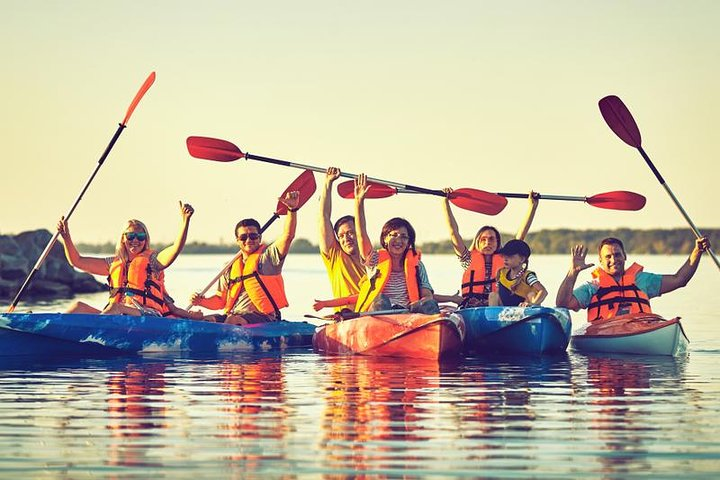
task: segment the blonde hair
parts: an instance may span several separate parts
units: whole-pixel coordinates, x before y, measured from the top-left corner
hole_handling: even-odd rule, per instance
[[[122,259],[123,263],[127,263],[130,259],[123,240],[124,235],[128,228],[133,227],[140,228],[146,235],[146,239],[144,245],[143,251],[150,248],[150,236],[147,228],[144,223],[138,220],[134,219],[129,219],[127,224],[117,244],[115,253],[115,257]]]

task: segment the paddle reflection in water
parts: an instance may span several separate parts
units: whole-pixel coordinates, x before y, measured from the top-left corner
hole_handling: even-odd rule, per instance
[[[122,466],[159,466],[163,463],[149,460],[148,455],[147,442],[137,441],[141,437],[156,437],[162,435],[157,430],[167,428],[165,401],[163,397],[166,385],[164,377],[165,371],[165,363],[130,363],[121,371],[110,372],[107,381],[108,396],[107,401],[107,429],[111,432],[108,451],[108,464]]]

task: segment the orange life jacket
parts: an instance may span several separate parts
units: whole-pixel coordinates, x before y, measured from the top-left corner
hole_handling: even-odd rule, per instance
[[[224,312],[229,315],[243,291],[246,291],[252,303],[258,311],[268,315],[275,314],[276,318],[280,319],[280,309],[289,305],[285,295],[283,279],[281,275],[266,275],[258,273],[258,263],[261,255],[268,246],[263,244],[244,261],[242,257],[238,258],[231,266]]]
[[[599,288],[592,298],[587,308],[588,314],[588,321],[611,318],[619,315],[633,313],[651,313],[649,298],[646,293],[639,289],[636,285],[636,275],[642,271],[643,267],[634,262],[624,273],[619,283],[613,277],[600,268],[596,268],[592,273],[593,278],[598,284]]]
[[[126,264],[120,257],[116,257],[110,265],[107,279],[110,290],[109,304],[116,303],[130,304],[124,300],[126,296],[131,296],[142,306],[151,308],[161,313],[168,312],[165,302],[166,291],[164,284],[164,271],[153,272],[151,268],[151,256],[157,252],[150,250],[145,250],[139,254],[131,261]]]
[[[470,264],[463,274],[461,289],[462,296],[464,297],[464,302],[472,298],[477,298],[485,305],[487,305],[489,292],[497,292],[496,278],[497,273],[504,265],[504,261],[502,255],[496,254],[492,254],[492,267],[490,272],[486,271],[485,255],[480,250],[470,250],[470,256],[471,260]],[[486,286],[490,287],[486,292]]]
[[[357,302],[355,307],[355,311],[359,312],[368,310],[375,299],[383,290],[389,278],[392,266],[392,260],[386,249],[380,249],[378,252],[378,262],[376,272],[374,276],[361,284]],[[415,255],[409,249],[405,255],[404,264],[404,271],[409,301],[414,302],[420,300],[419,275],[418,265],[421,255],[419,251]]]

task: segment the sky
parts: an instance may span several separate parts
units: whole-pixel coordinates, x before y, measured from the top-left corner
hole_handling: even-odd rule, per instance
[[[720,228],[716,197],[711,192],[716,188],[720,145],[716,131],[720,115],[720,2],[710,1],[404,1],[134,1],[50,1],[0,0],[0,48],[3,65],[0,80],[0,131],[2,172],[0,235],[41,228],[52,229],[75,201],[143,81],[153,70],[158,75],[70,219],[75,242],[115,242],[130,217],[145,221],[154,241],[172,242],[180,226],[179,199],[195,207],[188,241],[232,243],[234,225],[240,218],[255,217],[262,223],[272,215],[278,196],[301,171],[255,161],[215,162],[191,158],[184,142],[189,135],[223,138],[251,153],[320,167],[337,166],[344,171],[433,189],[469,187],[489,191],[585,196],[625,189],[647,196],[647,206],[638,212],[603,210],[578,202],[541,201],[532,229],[577,228],[685,228],[686,223],[636,150],[621,142],[604,123],[596,103],[607,94],[618,95],[630,109],[643,135],[643,147],[698,227]],[[418,243],[448,239],[439,197],[407,194],[367,202],[368,230],[373,239],[390,216],[404,216],[416,227]],[[516,231],[527,209],[526,200],[514,200],[496,217],[455,209],[461,233],[469,239],[481,225],[491,224],[506,232]],[[318,201],[314,196],[299,213],[298,237],[317,242]],[[333,218],[352,212],[352,201],[333,196]],[[277,221],[265,238],[276,236],[282,225]]]

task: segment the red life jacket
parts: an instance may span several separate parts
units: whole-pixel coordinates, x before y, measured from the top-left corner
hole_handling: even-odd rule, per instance
[[[486,271],[485,255],[480,250],[470,250],[470,256],[471,260],[470,264],[463,274],[461,289],[462,295],[466,301],[472,298],[478,298],[482,304],[487,305],[489,292],[497,292],[496,278],[498,270],[504,266],[504,261],[502,255],[496,254],[492,254],[492,267],[490,272]],[[487,290],[485,286],[490,286]]]
[[[376,274],[371,278],[361,284],[357,302],[355,307],[355,311],[359,312],[368,310],[375,299],[383,290],[389,278],[392,267],[392,260],[386,249],[380,249],[378,252],[378,261]],[[404,272],[409,301],[414,302],[420,300],[419,275],[418,266],[421,255],[419,250],[415,255],[410,249],[406,253],[404,261]]]
[[[651,313],[649,298],[646,293],[639,289],[636,285],[636,277],[644,268],[634,262],[624,273],[619,283],[613,277],[600,268],[595,269],[592,274],[599,287],[597,291],[593,296],[587,308],[589,322],[600,319],[606,319],[621,315],[633,313]]]

